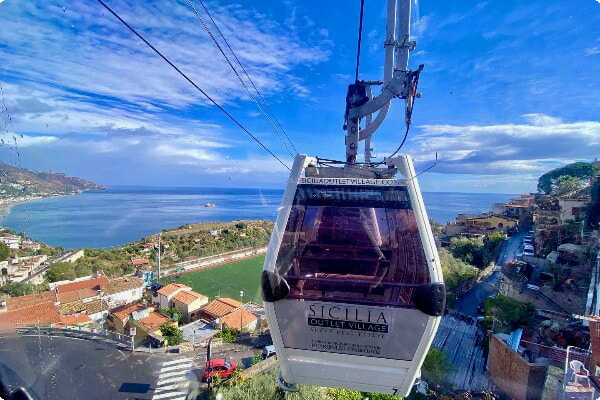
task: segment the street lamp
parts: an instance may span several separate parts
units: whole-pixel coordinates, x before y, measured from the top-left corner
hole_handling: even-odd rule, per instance
[[[240,308],[240,336],[241,336],[243,325],[243,314],[241,306]],[[243,307],[243,299],[244,291],[242,290],[240,290],[240,304],[241,302]]]

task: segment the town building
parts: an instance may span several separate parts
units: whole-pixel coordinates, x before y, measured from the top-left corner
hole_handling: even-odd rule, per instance
[[[219,319],[227,315],[241,307],[242,303],[233,299],[229,298],[219,298],[212,301],[207,304],[201,309],[199,314],[200,318],[209,322],[218,322]]]
[[[152,287],[155,283],[155,275],[152,266],[138,266],[135,271],[134,275],[142,280],[145,287],[148,288]]]
[[[230,328],[239,330],[252,331],[257,328],[258,321],[258,317],[254,314],[246,310],[242,309],[238,309],[222,317],[218,321],[222,328]]]
[[[112,310],[107,318],[107,328],[122,334],[134,336],[134,342],[136,346],[141,344],[159,348],[165,344],[165,340],[160,331],[161,325],[168,324],[177,327],[177,322],[165,315],[156,311],[154,307],[150,307],[146,306],[141,303],[135,303],[122,306]]]
[[[446,225],[446,236],[448,237],[472,235],[488,235],[497,232],[505,232],[517,226],[518,221],[516,219],[490,214],[473,215],[467,214],[459,214],[456,220]]]
[[[158,302],[162,308],[174,307],[180,311],[182,315],[182,321],[186,323],[194,321],[200,317],[200,310],[204,305],[208,303],[208,297],[199,293],[195,292],[189,286],[173,283],[163,287],[157,291],[158,298]]]
[[[2,235],[4,236],[0,236],[0,243],[4,244],[11,249],[19,249],[22,239],[20,236],[8,235]]]
[[[110,280],[108,283],[103,283],[99,285],[99,292],[103,299],[109,304],[110,308],[114,308],[126,304],[135,302],[141,299],[144,291],[144,282],[140,278],[133,276],[128,276]]]

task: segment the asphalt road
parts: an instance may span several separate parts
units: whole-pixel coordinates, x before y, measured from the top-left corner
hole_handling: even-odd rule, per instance
[[[460,297],[454,308],[461,313],[475,317],[477,316],[477,307],[486,299],[496,294],[499,290],[500,274],[498,271],[494,271],[486,278]],[[504,245],[497,259],[496,264],[501,266],[508,261],[514,259],[516,254],[526,233],[520,233],[509,238]]]
[[[93,341],[59,337],[35,336],[0,336],[0,379],[14,388],[18,386],[26,386],[37,399],[108,399],[112,400],[127,399],[153,399],[162,363],[177,359],[177,355],[151,354],[124,352],[110,345]],[[191,370],[185,376],[191,383],[189,391],[197,385],[195,376]]]

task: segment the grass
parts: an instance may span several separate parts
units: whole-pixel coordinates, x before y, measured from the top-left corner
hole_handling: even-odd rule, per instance
[[[260,279],[264,261],[264,255],[262,255],[204,270],[182,275],[173,279],[169,279],[168,282],[175,282],[185,284],[191,287],[194,291],[208,296],[211,300],[217,297],[229,297],[238,300],[240,299],[240,290],[244,290],[244,302],[251,301],[262,302],[260,290]]]

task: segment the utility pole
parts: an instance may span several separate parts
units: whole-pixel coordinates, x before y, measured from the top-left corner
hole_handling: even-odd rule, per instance
[[[160,279],[160,277],[161,269],[160,271],[161,265],[161,241],[162,231],[161,231],[158,236],[158,270],[157,283]]]
[[[243,325],[243,313],[242,309],[243,303],[243,299],[244,291],[242,290],[240,290],[240,301],[242,304],[242,306],[240,308],[240,336],[241,336]]]

